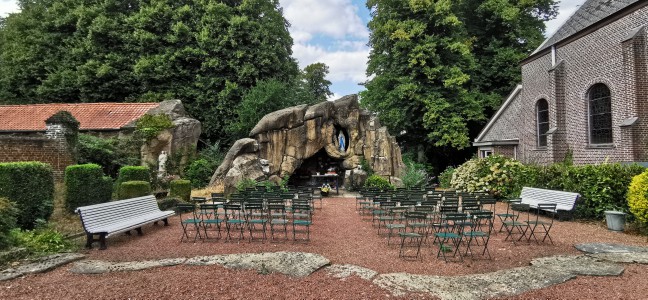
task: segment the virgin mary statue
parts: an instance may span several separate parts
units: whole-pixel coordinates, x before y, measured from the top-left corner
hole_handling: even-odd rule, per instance
[[[344,134],[343,134],[341,130],[338,135],[339,147],[340,151],[345,152],[346,147],[346,143]]]

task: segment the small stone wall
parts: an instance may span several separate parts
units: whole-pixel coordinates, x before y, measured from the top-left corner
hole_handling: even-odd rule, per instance
[[[52,165],[54,173],[54,179],[57,181],[62,181],[66,167],[75,163],[73,156],[67,149],[67,144],[62,142],[58,139],[51,139],[45,136],[0,136],[0,162],[38,161]]]

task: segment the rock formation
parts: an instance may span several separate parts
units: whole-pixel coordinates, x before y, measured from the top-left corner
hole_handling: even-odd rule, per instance
[[[329,157],[342,160],[342,167],[348,182],[364,157],[376,174],[395,182],[400,177],[404,167],[400,149],[394,137],[389,134],[386,127],[381,127],[378,118],[367,111],[360,109],[356,94],[333,101],[322,102],[311,106],[303,105],[288,108],[273,112],[263,117],[249,134],[250,138],[238,140],[228,152],[224,161],[211,178],[212,185],[218,178],[223,179],[227,190],[231,191],[238,181],[244,178],[249,178],[257,180],[281,177],[292,174],[307,159],[324,149]],[[344,146],[340,147],[339,132],[344,132]]]
[[[146,142],[141,149],[142,164],[157,166],[159,154],[164,151],[171,157],[180,154],[180,164],[181,168],[185,166],[189,157],[195,154],[196,148],[201,131],[201,124],[198,120],[191,118],[185,110],[181,100],[167,100],[162,102],[157,106],[146,113],[152,115],[161,114],[165,114],[170,117],[174,125],[174,127],[162,131],[154,138]],[[135,122],[129,126],[135,127]]]

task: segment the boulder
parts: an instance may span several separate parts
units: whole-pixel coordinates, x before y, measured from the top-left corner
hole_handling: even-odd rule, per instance
[[[239,182],[243,179],[246,178],[257,180],[265,178],[259,159],[256,154],[244,154],[237,157],[234,160],[231,167],[225,176],[224,185],[225,183],[225,192],[229,193],[233,192],[236,185]]]
[[[255,136],[260,133],[280,129],[288,129],[303,125],[304,120],[304,116],[308,107],[307,105],[296,106],[287,108],[273,112],[263,117],[252,130],[249,135],[251,137]]]
[[[244,139],[237,140],[227,153],[223,161],[212,177],[210,183],[213,184],[217,178],[221,177],[227,173],[232,166],[233,161],[240,155],[243,154],[253,153],[258,151],[258,145],[256,140],[248,138],[242,138]]]

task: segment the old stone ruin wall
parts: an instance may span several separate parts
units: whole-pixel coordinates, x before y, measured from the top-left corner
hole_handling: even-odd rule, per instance
[[[228,152],[224,160],[212,177],[211,185],[221,178],[224,182],[226,190],[231,192],[239,181],[245,178],[260,180],[267,179],[277,182],[284,176],[293,174],[303,162],[323,149],[329,157],[342,160],[342,168],[345,172],[345,185],[349,185],[351,180],[365,180],[367,175],[359,167],[362,158],[364,157],[375,173],[398,185],[404,168],[400,149],[394,137],[389,134],[386,127],[382,127],[377,117],[371,115],[368,111],[360,109],[356,94],[332,101],[327,101],[310,106],[302,105],[288,108],[271,113],[263,117],[250,133],[250,138],[238,140]],[[336,136],[340,130],[345,130],[348,148],[342,151]]]

